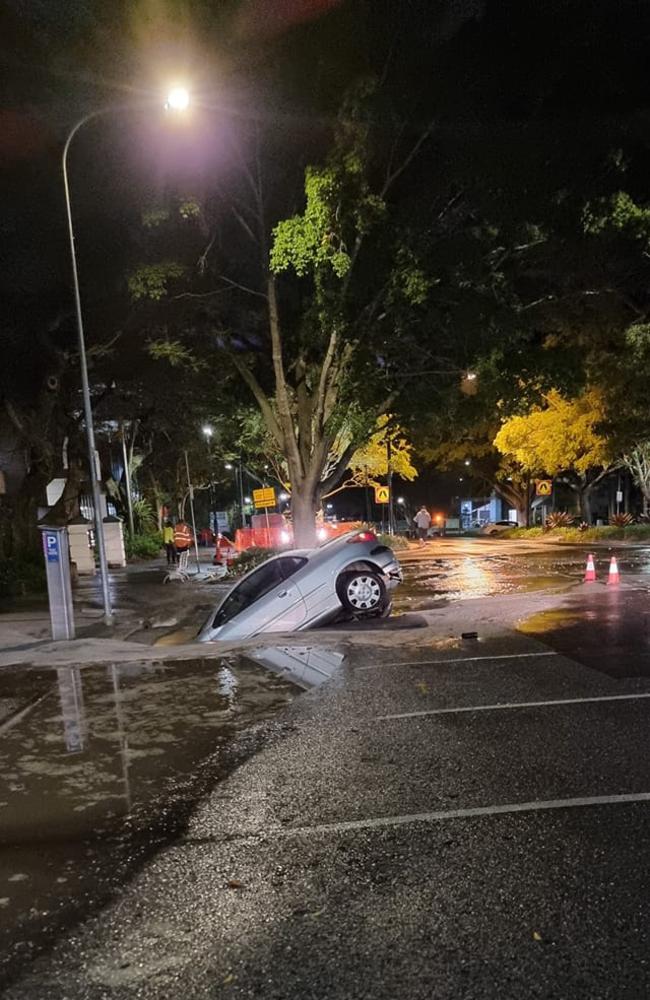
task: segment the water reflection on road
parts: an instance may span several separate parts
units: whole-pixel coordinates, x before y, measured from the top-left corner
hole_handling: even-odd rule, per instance
[[[2,960],[1,973],[20,959],[28,959],[44,937],[108,893],[116,882],[127,877],[131,866],[178,830],[195,800],[226,767],[228,746],[238,731],[270,716],[293,697],[298,689],[285,677],[264,670],[251,659],[233,658],[226,662],[210,660],[124,664],[89,668],[63,667],[49,671],[21,671],[31,677],[23,708],[3,723],[0,749],[0,945]],[[3,687],[10,685],[11,671],[3,672]]]
[[[545,590],[560,592],[568,589],[583,578],[587,549],[580,547],[530,552],[487,552],[469,540],[463,553],[442,549],[436,554],[434,543],[430,546],[432,555],[404,564],[404,583],[395,593],[394,607],[399,611],[432,609],[442,602],[500,595],[522,594]],[[616,552],[621,573],[650,575],[650,549],[622,550]],[[604,551],[596,556],[601,578],[605,578],[610,552]]]

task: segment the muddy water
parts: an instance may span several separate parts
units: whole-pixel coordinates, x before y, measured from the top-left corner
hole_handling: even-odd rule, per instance
[[[0,746],[0,976],[14,970],[71,921],[101,903],[145,856],[181,830],[193,802],[232,764],[232,748],[240,732],[271,716],[296,695],[297,688],[285,679],[241,658],[225,662],[204,660],[80,668],[68,667],[47,671],[3,672],[0,688],[0,707],[13,690],[15,713],[2,723]]]
[[[434,558],[404,565],[404,582],[395,593],[394,606],[398,611],[427,609],[447,601],[548,590],[560,591],[569,588],[578,577],[580,560],[537,559],[521,556],[473,556]]]

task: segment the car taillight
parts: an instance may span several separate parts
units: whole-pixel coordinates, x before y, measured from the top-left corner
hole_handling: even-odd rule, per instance
[[[375,533],[371,531],[363,531],[359,533],[348,539],[348,543],[357,543],[366,542],[377,541],[377,537]]]

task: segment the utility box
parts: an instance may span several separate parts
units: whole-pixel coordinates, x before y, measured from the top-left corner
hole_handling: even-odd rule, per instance
[[[103,519],[104,542],[106,554],[106,558],[109,568],[126,567],[126,556],[124,543],[123,526],[121,519],[114,516],[108,516]]]
[[[38,525],[41,531],[46,570],[52,636],[55,640],[75,638],[75,631],[70,573],[70,560],[67,530],[66,526],[54,526]]]
[[[91,523],[82,515],[68,522],[68,533],[70,549],[70,559],[76,564],[78,575],[94,575],[96,571],[91,535]]]

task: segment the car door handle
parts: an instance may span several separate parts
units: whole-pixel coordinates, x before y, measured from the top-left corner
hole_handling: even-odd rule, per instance
[[[283,598],[291,595],[291,591],[289,590],[285,590],[281,592],[278,595],[279,598]]]

